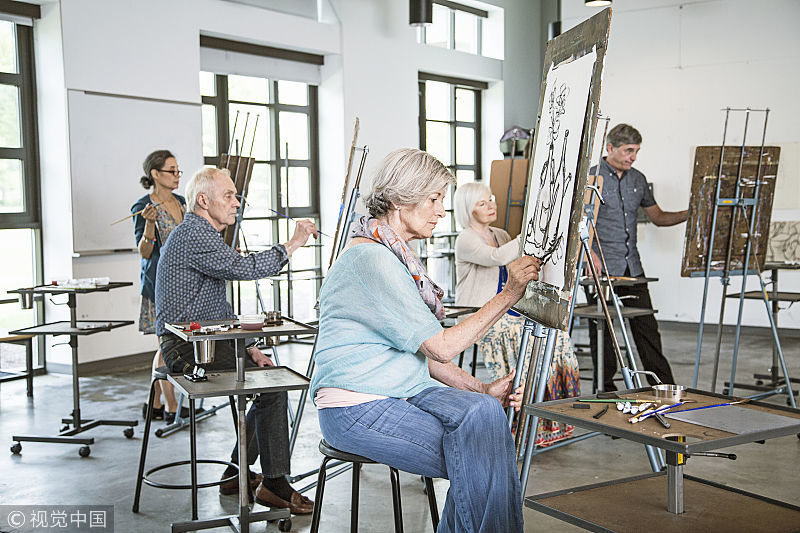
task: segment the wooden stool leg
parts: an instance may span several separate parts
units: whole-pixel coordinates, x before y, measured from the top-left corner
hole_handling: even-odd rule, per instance
[[[438,507],[436,497],[432,480],[430,477],[424,477],[424,481],[429,504],[431,517],[433,528],[434,533],[435,533],[438,527],[439,520]]]
[[[354,461],[353,466],[351,497],[351,520],[350,529],[351,533],[357,533],[358,529],[358,511],[359,503],[360,481],[360,473],[362,464]]]
[[[311,524],[310,533],[318,533],[319,529],[319,523],[321,515],[321,510],[324,491],[324,487],[326,479],[326,471],[327,463],[332,459],[329,457],[325,457],[322,462],[319,471],[315,496],[315,503],[313,511]]]
[[[403,525],[401,501],[399,475],[399,473],[397,469],[390,467],[390,474],[392,486],[393,503],[395,526],[395,533],[403,533]]]
[[[138,513],[142,484],[144,476],[144,470],[151,423],[154,398],[155,394],[155,379],[152,379],[148,400],[144,433],[142,441],[138,470],[135,494],[132,510],[133,513]]]

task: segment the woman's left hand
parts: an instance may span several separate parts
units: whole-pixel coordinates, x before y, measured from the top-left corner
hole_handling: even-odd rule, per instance
[[[522,396],[524,388],[524,383],[521,383],[516,389],[512,389],[515,370],[513,368],[508,375],[492,382],[486,385],[486,393],[498,399],[504,408],[509,406],[513,407],[515,411],[519,411],[522,401]]]

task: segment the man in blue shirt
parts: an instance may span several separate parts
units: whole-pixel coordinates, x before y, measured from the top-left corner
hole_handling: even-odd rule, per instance
[[[193,345],[166,331],[165,323],[236,318],[226,298],[226,281],[259,279],[277,274],[293,252],[305,244],[311,235],[318,236],[317,229],[310,220],[298,220],[294,235],[289,241],[261,252],[243,256],[224,242],[220,232],[235,221],[239,203],[235,186],[227,170],[205,168],[195,174],[186,186],[187,212],[184,221],[173,230],[162,249],[156,277],[156,332],[159,338],[164,359],[171,372],[190,373],[194,365]],[[295,514],[311,514],[314,502],[291,489],[285,476],[290,473],[290,466],[286,392],[257,395],[247,415],[248,461],[251,465],[259,455],[263,476],[248,472],[251,486],[256,490],[256,501],[269,507],[288,508]],[[236,368],[233,341],[217,342],[214,362],[206,369],[223,370]],[[273,365],[272,361],[255,347],[249,347],[246,352],[253,364],[261,367]],[[238,487],[238,479],[219,485],[222,494],[236,494]],[[235,475],[236,469],[229,467],[222,477]],[[238,463],[238,453],[234,446],[231,462]]]
[[[656,202],[643,174],[632,166],[640,149],[642,140],[641,134],[633,127],[627,124],[619,124],[610,130],[607,139],[607,154],[599,168],[593,166],[589,173],[603,175],[603,187],[602,194],[606,204],[600,204],[596,222],[596,233],[602,247],[608,272],[604,272],[597,250],[597,242],[593,244],[592,259],[597,269],[610,276],[645,277],[637,246],[637,224],[638,210],[641,205],[648,218],[657,226],[671,226],[686,221],[687,211],[668,212],[661,209]],[[663,354],[661,339],[657,322],[653,315],[630,318],[631,334],[645,370],[653,371],[663,383],[675,383],[670,366]],[[632,296],[624,300],[624,306],[653,309],[647,284],[620,286],[614,289],[620,297]],[[617,368],[617,361],[609,335],[604,335],[604,390],[616,390],[612,380]],[[597,352],[594,320],[590,322],[590,333],[592,357],[596,362]]]

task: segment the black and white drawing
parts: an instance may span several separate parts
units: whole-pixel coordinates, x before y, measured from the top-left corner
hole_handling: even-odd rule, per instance
[[[524,227],[525,234],[524,253],[542,259],[540,282],[562,289],[565,282],[566,242],[575,191],[576,175],[580,152],[580,145],[596,53],[589,53],[580,58],[551,69],[547,77],[543,113],[536,142],[528,200],[528,220]]]

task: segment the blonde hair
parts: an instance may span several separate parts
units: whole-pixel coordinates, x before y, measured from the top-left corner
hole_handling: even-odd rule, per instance
[[[471,182],[459,186],[456,191],[453,206],[455,218],[457,225],[463,229],[469,227],[473,217],[473,210],[480,197],[485,193],[491,194],[489,187],[481,182]]]
[[[196,172],[189,181],[186,186],[186,190],[187,212],[194,212],[197,205],[197,196],[202,193],[213,199],[214,179],[215,174],[220,173],[230,177],[230,171],[227,169],[220,169],[212,167],[204,167]]]
[[[445,165],[433,156],[421,150],[407,148],[393,151],[385,157],[374,175],[371,190],[364,200],[367,208],[372,216],[377,217],[385,215],[396,206],[417,204],[430,194],[443,189],[450,184],[455,184],[455,178]]]

